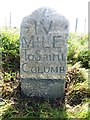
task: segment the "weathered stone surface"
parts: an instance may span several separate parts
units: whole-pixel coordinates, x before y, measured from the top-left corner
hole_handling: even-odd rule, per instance
[[[58,14],[53,10],[49,8],[40,8],[32,13],[31,15],[24,18],[21,25],[21,29],[20,34],[21,34],[20,41],[20,70],[21,80],[22,86],[21,84],[22,91],[26,94],[30,96],[36,96],[48,98],[53,98],[62,97],[64,94],[65,77],[66,73],[66,65],[67,45],[67,41],[69,34],[69,25],[67,19],[63,16]]]

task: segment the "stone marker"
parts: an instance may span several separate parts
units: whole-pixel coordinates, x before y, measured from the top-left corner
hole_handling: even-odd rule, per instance
[[[52,9],[48,8],[39,8],[38,10],[34,11],[31,15],[24,18],[21,24],[20,39],[20,66],[21,88],[25,95],[26,94],[28,96],[34,97],[34,96],[46,98],[63,98],[64,96],[65,79],[66,71],[66,65],[67,45],[67,41],[69,34],[69,25],[67,19],[63,16],[59,14]]]

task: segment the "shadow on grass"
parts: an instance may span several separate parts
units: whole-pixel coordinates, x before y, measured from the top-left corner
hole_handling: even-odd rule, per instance
[[[19,120],[38,120],[43,119],[47,120],[52,119],[63,120],[67,120],[67,116],[68,118],[65,108],[64,102],[63,98],[62,100],[58,98],[59,99],[52,100],[36,97],[28,97],[22,93],[21,95],[20,93],[16,96],[18,97],[15,97],[11,98],[11,100],[13,104],[7,109],[3,115],[2,120],[16,120],[14,119]]]
[[[38,120],[43,119],[48,120],[52,119],[50,120],[72,120],[72,118],[67,118],[70,117],[70,116],[66,110],[65,107],[65,103],[64,99],[60,99],[60,98],[53,100],[46,99],[42,98],[34,97],[28,97],[22,93],[21,94],[21,89],[19,79],[18,81],[14,81],[12,78],[10,82],[5,82],[5,84],[4,82],[5,88],[2,93],[4,99],[9,99],[9,107],[8,105],[8,101],[6,104],[7,108],[6,109],[4,105],[4,109],[5,109],[0,120],[25,120],[34,120],[32,119]],[[84,91],[81,90],[81,93],[80,91],[78,92],[72,91],[72,94],[69,94],[68,98],[67,101],[68,99],[70,105],[72,104],[74,105],[82,103],[80,102],[78,103],[77,101],[81,99],[81,95],[82,97],[84,96],[85,98],[87,94],[85,90],[86,89],[83,89]],[[88,118],[80,118],[79,119],[80,120],[89,120],[90,116],[90,112],[87,117]],[[13,88],[13,92],[6,91],[11,88],[12,90]],[[7,83],[8,83],[10,84],[8,85]],[[79,97],[79,99],[76,98]],[[79,118],[76,118],[77,120]],[[72,96],[73,94],[73,98]],[[10,103],[11,101],[11,105]],[[89,96],[89,93],[88,94]],[[72,109],[71,110],[72,112]]]

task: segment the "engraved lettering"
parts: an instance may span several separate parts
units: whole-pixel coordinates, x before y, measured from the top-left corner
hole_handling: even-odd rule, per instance
[[[50,22],[49,27],[47,30],[46,27],[44,25],[44,18],[41,22],[40,20],[41,26],[42,24],[43,29],[46,33],[47,34],[48,34],[52,26],[53,21]]]
[[[34,37],[32,35],[31,38],[30,38],[28,43],[27,41],[23,36],[22,43],[22,48],[30,48],[30,44],[33,48],[34,44]]]
[[[29,54],[28,56],[28,60],[31,60],[29,61],[34,60],[34,55],[33,54]]]
[[[41,59],[40,51],[38,50],[36,51],[36,55],[35,59],[36,61],[40,61]]]
[[[60,48],[60,44],[61,36],[54,36],[53,39],[53,48]]]
[[[31,69],[31,73],[36,73],[37,71],[36,67],[32,67]]]
[[[65,68],[64,67],[60,67],[60,73],[64,73],[65,72]]]
[[[56,73],[58,73],[58,67],[54,67],[56,68],[51,67],[51,72]]]
[[[24,72],[28,72],[25,70],[25,67],[27,64],[28,63],[23,63],[22,65],[22,69]]]
[[[48,67],[44,66],[44,73],[49,73],[50,69],[50,67]]]
[[[49,44],[46,44],[45,46],[45,40],[43,36],[42,39],[42,44],[43,48],[50,48]]]

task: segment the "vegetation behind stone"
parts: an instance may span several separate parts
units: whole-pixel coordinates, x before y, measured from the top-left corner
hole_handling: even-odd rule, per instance
[[[88,49],[88,37],[87,35],[71,33],[69,38],[68,43],[67,68],[66,82],[65,91],[65,100],[66,110],[61,110],[58,101],[55,105],[47,101],[42,101],[36,102],[39,100],[35,98],[34,100],[26,98],[22,99],[20,91],[20,81],[19,74],[20,56],[19,49],[20,43],[19,41],[20,37],[18,32],[14,30],[3,30],[0,35],[0,39],[2,42],[2,47],[0,48],[2,52],[2,64],[3,62],[2,69],[2,73],[0,70],[0,80],[1,78],[0,85],[0,90],[2,87],[2,94],[0,93],[2,97],[1,99],[0,97],[0,114],[1,120],[10,118],[19,117],[19,118],[22,116],[28,118],[32,118],[36,117],[43,118],[58,118],[60,117],[68,119],[69,118],[84,118],[87,120],[89,120],[90,114],[90,112],[88,108],[88,102],[90,102],[90,90],[88,86],[88,71],[90,67],[89,58],[90,60],[90,52]]]

